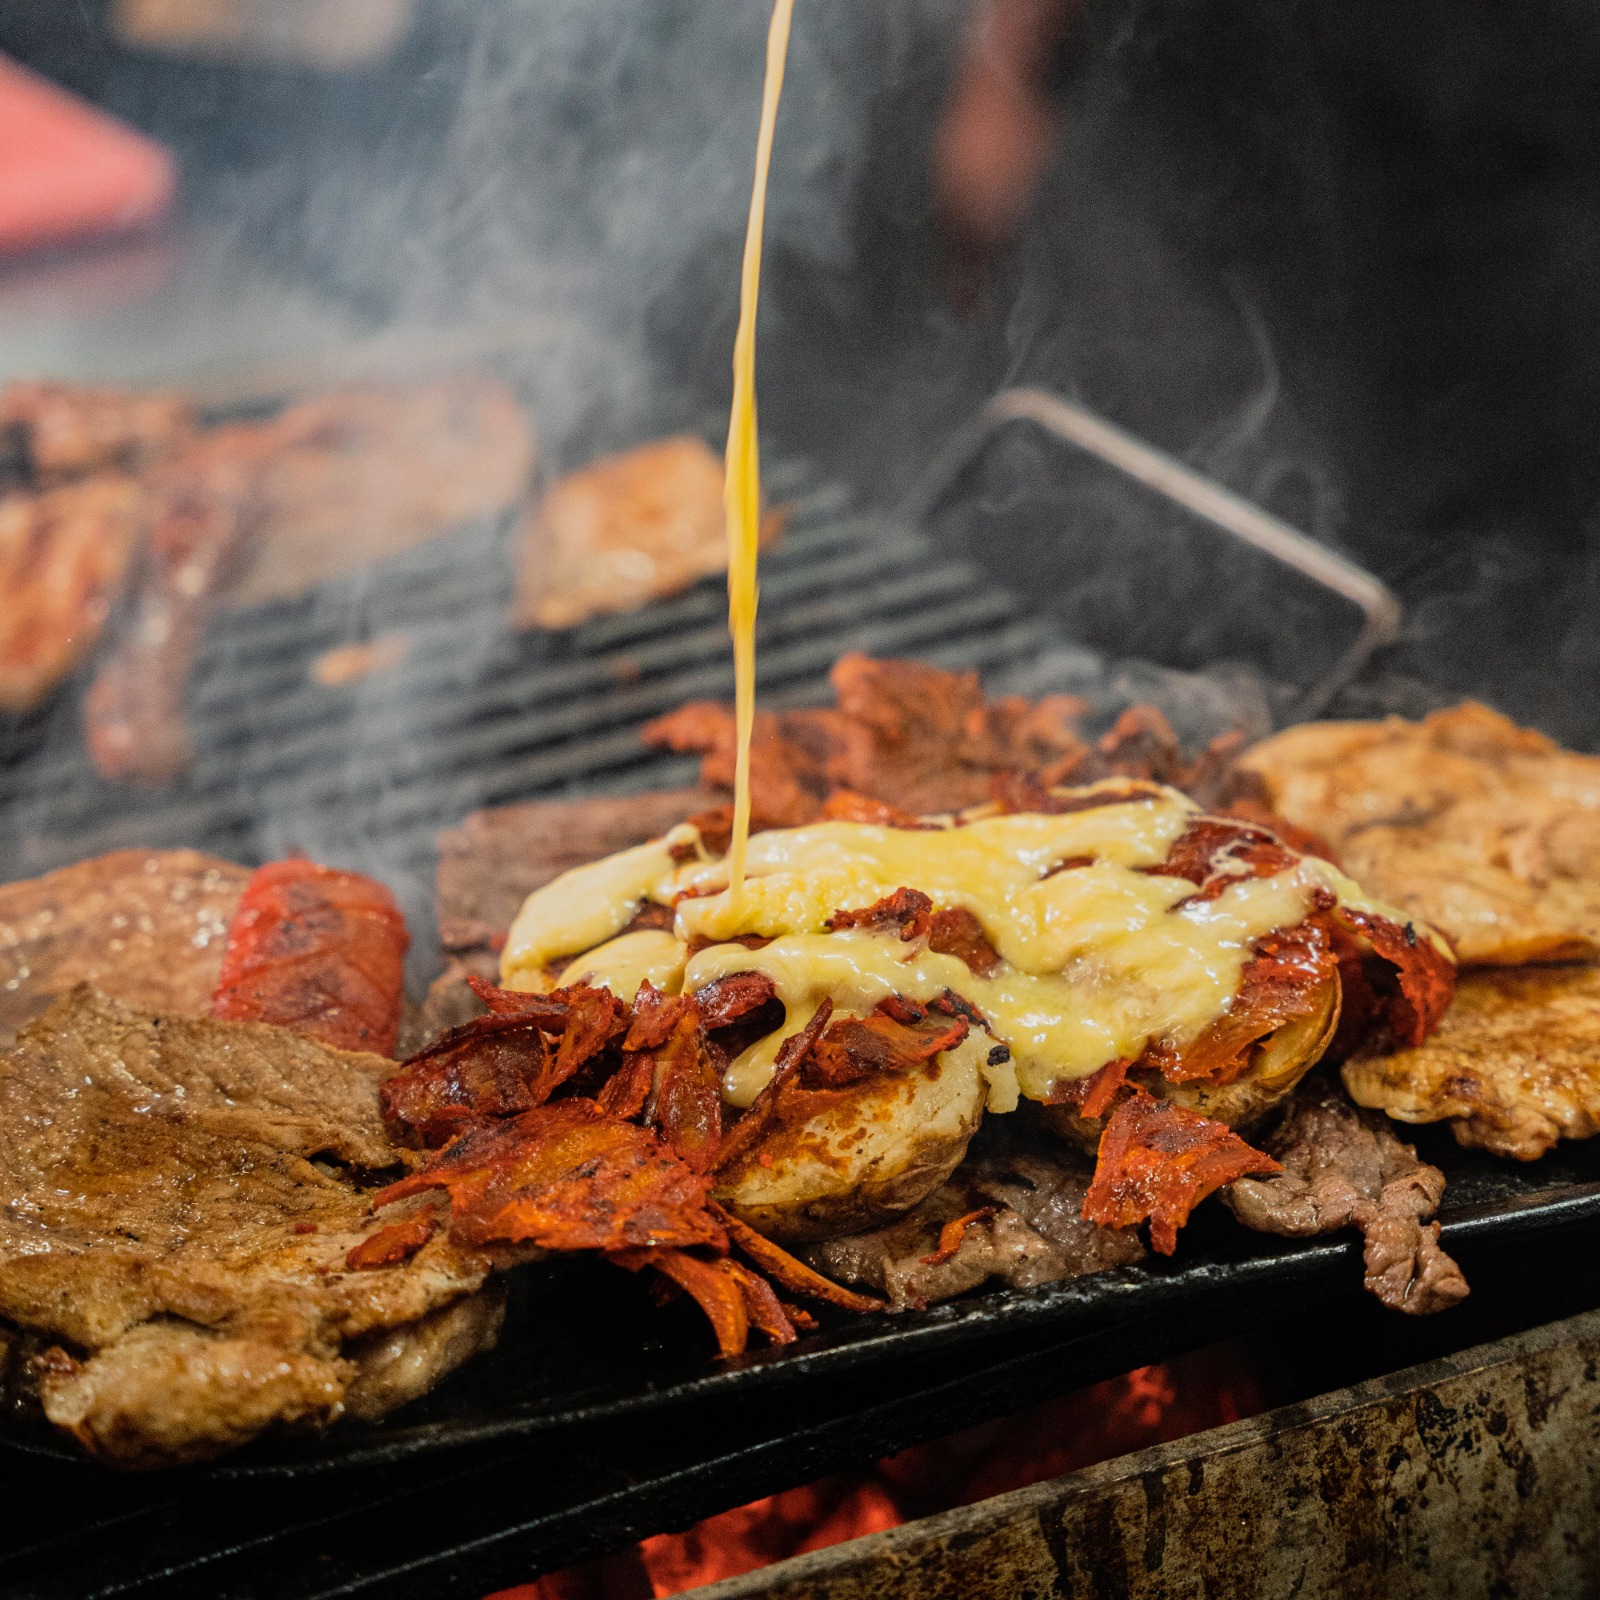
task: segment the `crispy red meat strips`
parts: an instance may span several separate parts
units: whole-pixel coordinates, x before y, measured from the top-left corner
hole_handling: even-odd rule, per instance
[[[807,1060],[827,1027],[833,1010],[831,999],[825,998],[806,1027],[785,1040],[777,1055],[772,1076],[745,1112],[727,1133],[717,1157],[714,1170],[726,1169],[740,1160],[761,1137],[779,1114],[779,1102],[785,1090]]]
[[[1205,1081],[1220,1084],[1234,1081],[1249,1067],[1251,1047],[1285,1023],[1312,1013],[1338,965],[1327,920],[1320,915],[1257,940],[1229,1010],[1209,1025],[1194,1041],[1180,1050],[1160,1043],[1148,1047],[1139,1064],[1156,1067],[1171,1082]]]
[[[768,1284],[744,1265],[726,1258],[708,1260],[675,1250],[613,1252],[608,1259],[633,1271],[652,1266],[690,1295],[700,1306],[712,1324],[722,1357],[741,1354],[746,1346],[749,1327],[752,1323],[775,1344],[792,1343],[796,1337],[795,1326]]]
[[[1223,1184],[1248,1175],[1277,1173],[1280,1164],[1248,1145],[1224,1125],[1137,1089],[1114,1110],[1101,1137],[1094,1177],[1082,1209],[1084,1220],[1122,1229],[1149,1219],[1151,1246],[1168,1256],[1175,1251],[1177,1228],[1183,1225],[1195,1205]]]
[[[353,1271],[378,1269],[402,1264],[418,1252],[437,1231],[438,1218],[426,1213],[403,1221],[387,1225],[352,1248],[346,1255],[346,1268]]]
[[[1186,878],[1200,889],[1193,900],[1215,899],[1231,885],[1246,878],[1269,877],[1294,867],[1301,858],[1262,828],[1211,817],[1195,817],[1171,846],[1163,863],[1144,870],[1150,874]]]
[[[653,1119],[667,1143],[692,1171],[706,1172],[716,1160],[722,1141],[721,1067],[693,1010],[681,1015],[668,1038],[653,1052],[655,1099]]]
[[[875,932],[897,932],[901,940],[910,941],[926,934],[932,905],[931,899],[920,891],[906,887],[901,887],[865,908],[841,909],[831,915],[826,925],[832,932],[856,927]]]
[[[1380,996],[1384,1018],[1398,1045],[1409,1047],[1419,1045],[1438,1024],[1453,1001],[1456,983],[1456,969],[1425,934],[1410,923],[1401,925],[1376,914],[1342,906],[1334,913],[1345,930],[1367,938],[1375,954],[1395,969],[1395,993]]]
[[[968,908],[956,907],[937,911],[931,916],[928,932],[928,948],[936,952],[953,955],[960,959],[978,976],[988,976],[999,966],[1001,958],[988,939],[978,918]]]
[[[977,917],[969,910],[959,907],[933,911],[931,898],[920,891],[902,886],[866,908],[839,909],[827,920],[830,931],[857,927],[884,933],[897,932],[903,942],[926,937],[930,950],[957,956],[975,973],[987,976],[1001,961]]]
[[[1103,1115],[1113,1104],[1134,1062],[1131,1058],[1116,1058],[1091,1074],[1075,1079],[1057,1082],[1052,1088],[1047,1102],[1054,1104],[1074,1104],[1083,1118],[1092,1119]]]
[[[809,1088],[840,1088],[880,1073],[903,1072],[933,1060],[935,1056],[960,1044],[968,1035],[969,1025],[964,1017],[927,1016],[909,1025],[888,1014],[875,1014],[865,1018],[844,1018],[833,1023],[816,1043],[800,1073],[800,1080]]]
[[[738,974],[689,997],[667,997],[646,983],[630,1009],[605,992],[577,986],[539,997],[475,984],[492,1013],[452,1031],[416,1057],[384,1087],[387,1110],[432,1138],[460,1134],[428,1166],[378,1195],[377,1206],[429,1189],[443,1189],[450,1199],[453,1235],[470,1246],[534,1245],[547,1249],[593,1249],[631,1270],[652,1266],[694,1298],[710,1319],[723,1355],[739,1353],[752,1325],[775,1343],[789,1342],[811,1319],[782,1305],[766,1280],[726,1255],[730,1236],[786,1287],[855,1310],[877,1309],[878,1304],[839,1288],[712,1206],[704,1172],[721,1152],[720,1058],[701,1023],[700,999],[715,1016],[734,1021],[771,999],[772,985],[758,974]],[[621,1060],[594,1100],[574,1095],[553,1104],[523,1105],[560,1087],[560,1052],[545,1035],[582,1039],[572,1052],[592,1057],[623,1034]],[[416,1218],[381,1230],[350,1253],[351,1268],[386,1266],[427,1241]],[[791,1043],[783,1080],[791,1079],[828,1019],[825,1010],[815,1028]],[[633,1123],[648,1111],[660,1133]],[[695,1246],[715,1252],[711,1258],[684,1253]]]
[[[707,1029],[712,1031],[732,1024],[776,998],[776,985],[768,975],[756,972],[743,972],[731,974],[707,984],[694,992],[692,1000]],[[636,999],[636,1013],[640,1004]]]
[[[999,775],[1026,775],[1042,793],[1057,785],[1086,783],[1114,776],[1192,785],[1209,799],[1226,789],[1240,738],[1227,736],[1187,766],[1170,728],[1152,707],[1131,707],[1098,743],[1087,743],[1077,727],[1087,707],[1074,697],[1055,695],[1033,702],[1015,696],[985,703],[976,673],[949,673],[920,662],[876,659],[852,652],[840,658],[830,674],[838,706],[757,715],[751,748],[752,810],[773,825],[798,825],[825,816],[905,827],[904,819],[962,810],[990,798],[989,782]],[[736,742],[732,707],[696,701],[646,726],[644,742],[702,754],[702,782],[710,788],[732,788]]]
[[[652,1131],[607,1115],[591,1100],[573,1098],[470,1128],[425,1168],[382,1190],[373,1203],[379,1207],[413,1194],[443,1189],[451,1202],[453,1235],[468,1245],[531,1243],[553,1250],[620,1250],[645,1247],[726,1246],[725,1233],[706,1211],[709,1181],[685,1167]]]
[[[216,1018],[276,1023],[340,1048],[392,1055],[398,1034],[403,996],[403,963],[409,939],[402,914],[386,887],[359,874],[339,871],[299,858],[267,864],[251,875],[232,922],[212,1006]]]
[[[1328,841],[1314,831],[1301,827],[1276,813],[1264,800],[1248,796],[1237,796],[1221,808],[1224,815],[1269,830],[1283,843],[1303,855],[1317,856],[1338,865],[1338,859]]]
[[[520,994],[470,979],[492,1012],[448,1031],[412,1058],[380,1087],[386,1115],[415,1131],[430,1148],[440,1146],[468,1123],[486,1117],[508,1116],[538,1107],[628,1027],[628,1010],[608,991],[579,984],[544,995]],[[560,1046],[553,1049],[543,1035],[560,1034]]]
[[[969,1228],[998,1216],[1000,1208],[994,1205],[986,1205],[973,1210],[946,1223],[940,1230],[935,1251],[920,1258],[922,1264],[928,1266],[941,1266],[951,1260],[959,1251]]]
[[[841,1287],[792,1256],[712,1200],[709,1205],[710,1212],[723,1226],[732,1240],[765,1272],[786,1289],[858,1313],[883,1310],[883,1302]]]
[[[443,1145],[469,1122],[488,1117],[504,1117],[536,1107],[535,1088],[543,1075],[549,1051],[536,1021],[492,1014],[448,1030],[381,1085],[380,1092],[386,1117],[413,1130],[429,1148]]]

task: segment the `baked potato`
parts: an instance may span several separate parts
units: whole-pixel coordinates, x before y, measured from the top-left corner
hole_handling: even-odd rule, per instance
[[[960,1044],[914,1072],[878,1075],[840,1090],[803,1091],[798,1104],[814,1103],[817,1109],[804,1119],[786,1118],[719,1177],[714,1197],[758,1231],[784,1244],[813,1241],[877,1227],[917,1205],[942,1183],[960,1162],[980,1122],[990,1087],[983,1071],[992,1040],[975,1030]]]

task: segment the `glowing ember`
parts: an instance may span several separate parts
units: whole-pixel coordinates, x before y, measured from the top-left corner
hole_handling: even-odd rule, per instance
[[[1028,1411],[907,1450],[859,1473],[843,1474],[780,1493],[704,1520],[683,1533],[654,1536],[625,1551],[489,1597],[497,1600],[655,1600],[1024,1486],[1257,1413],[1281,1399],[1259,1381],[1253,1364],[1235,1347],[1214,1347],[1044,1402]]]

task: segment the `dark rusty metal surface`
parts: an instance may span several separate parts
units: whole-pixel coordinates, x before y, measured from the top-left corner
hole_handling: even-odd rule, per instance
[[[1388,1600],[1421,1595],[1449,1600],[1496,1596],[1580,1597],[1600,1589],[1600,1312],[1589,1312],[1541,1329],[907,1526],[695,1591],[697,1600],[1161,1600],[1195,1596],[1216,1600]]]

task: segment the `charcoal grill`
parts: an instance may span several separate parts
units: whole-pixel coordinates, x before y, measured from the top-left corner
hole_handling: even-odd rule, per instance
[[[1581,1282],[1527,1285],[1532,1266],[1600,1233],[1600,1152],[1572,1146],[1525,1170],[1468,1155],[1430,1135],[1426,1151],[1451,1174],[1446,1240],[1477,1283],[1478,1299],[1423,1332],[1361,1304],[1356,1242],[1281,1243],[1246,1235],[1220,1213],[1195,1218],[1179,1260],[940,1307],[913,1317],[837,1324],[799,1348],[713,1367],[691,1314],[649,1313],[632,1278],[568,1262],[559,1298],[524,1276],[503,1346],[383,1426],[258,1446],[214,1467],[144,1481],[113,1478],[41,1435],[0,1457],[9,1528],[0,1537],[0,1592],[22,1596],[196,1595],[282,1599],[349,1594],[476,1595],[1055,1393],[1242,1331],[1343,1327],[1386,1368],[1425,1337],[1447,1348],[1587,1304]],[[296,601],[218,616],[205,637],[190,699],[197,761],[177,791],[147,795],[101,784],[78,751],[75,693],[6,730],[0,784],[0,864],[14,877],[117,846],[191,844],[251,862],[296,847],[381,874],[403,894],[414,929],[430,929],[434,833],[476,806],[563,792],[621,792],[686,782],[691,765],[640,746],[639,723],[690,698],[732,692],[720,583],[558,636],[508,632],[512,528],[503,522],[474,527]],[[907,654],[983,671],[989,683],[1085,691],[1103,714],[1169,680],[1124,670],[1073,644],[1060,620],[1028,609],[980,563],[959,558],[907,521],[857,509],[848,493],[794,460],[769,467],[770,492],[795,507],[786,541],[764,564],[760,657],[765,704],[822,701],[827,669],[844,649]],[[387,675],[332,690],[316,685],[309,669],[322,649],[398,629],[412,638],[406,661]]]

